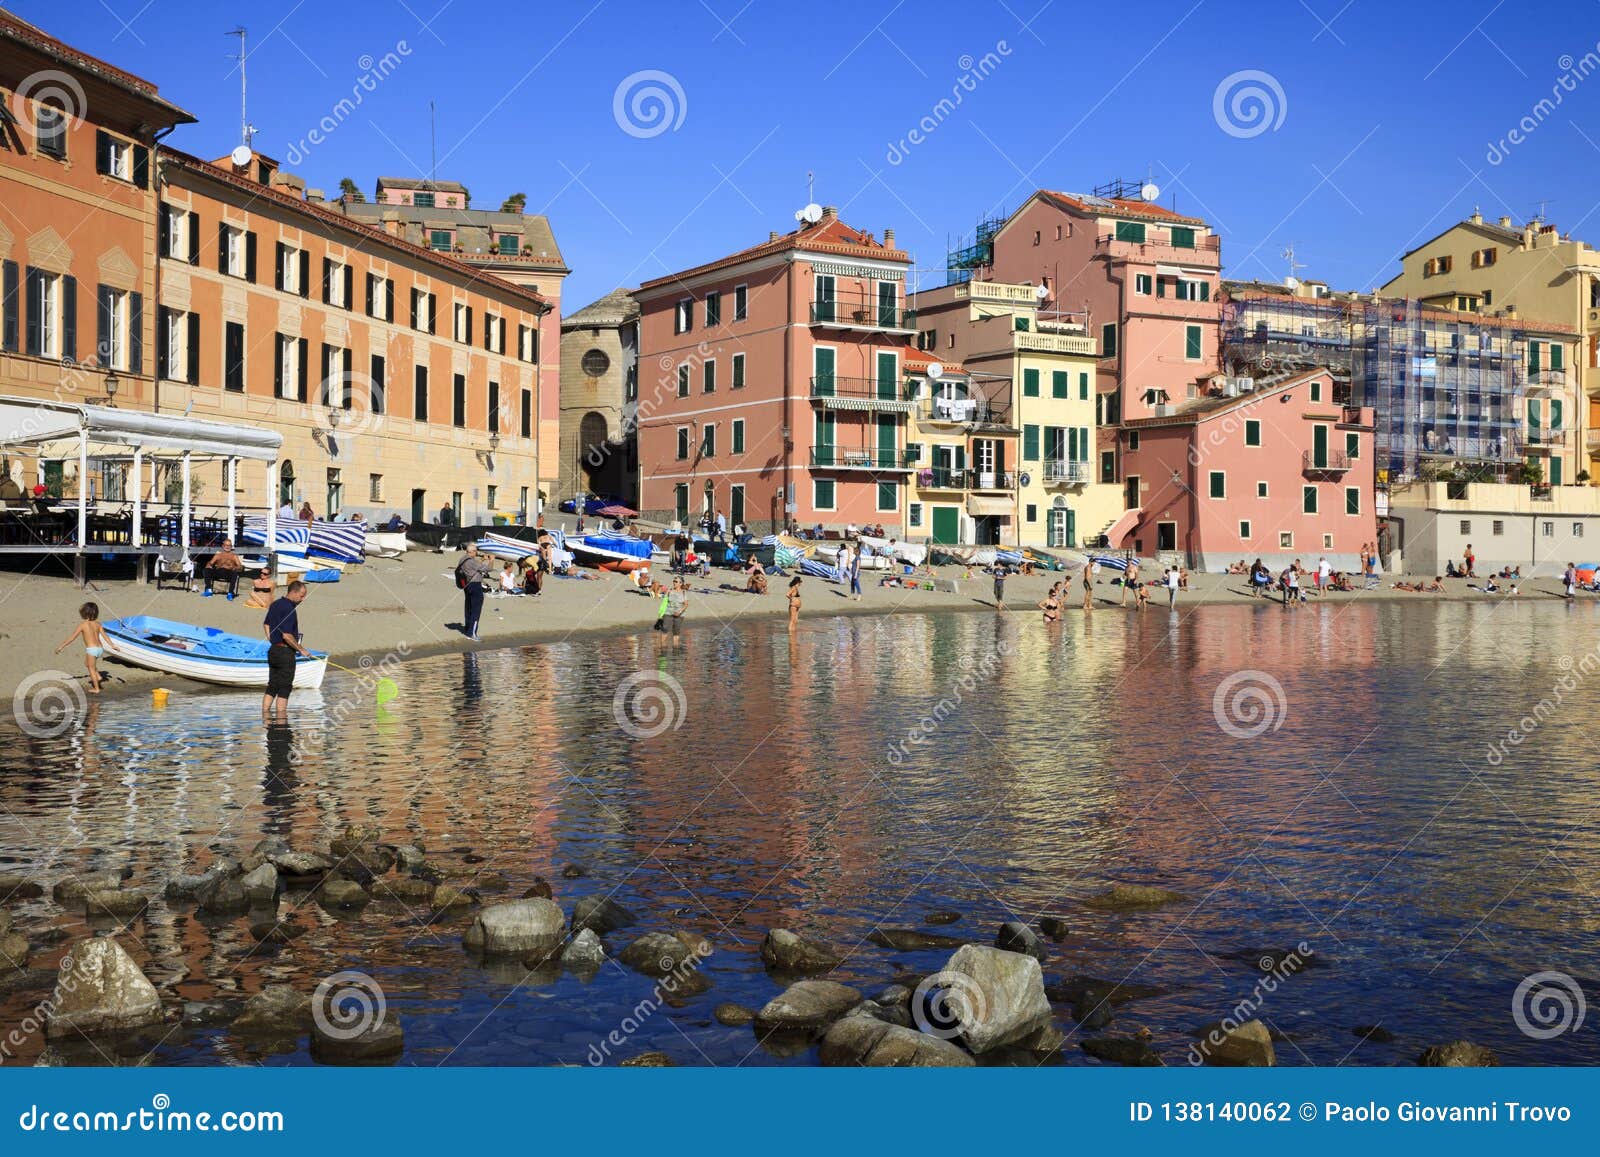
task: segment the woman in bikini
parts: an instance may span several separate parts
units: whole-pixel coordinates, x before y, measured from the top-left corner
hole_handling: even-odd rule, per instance
[[[90,683],[89,692],[98,695],[101,689],[101,678],[97,665],[99,658],[104,655],[105,632],[98,619],[99,609],[95,602],[87,602],[80,607],[80,621],[76,628],[54,651],[58,653],[77,639],[81,638],[85,646],[86,662]]]
[[[1037,604],[1043,613],[1043,622],[1047,624],[1058,623],[1060,618],[1061,601],[1060,597],[1061,583],[1055,583],[1050,589],[1045,599]]]
[[[266,609],[270,607],[273,601],[274,582],[271,570],[264,567],[258,576],[253,580],[251,594],[244,605],[250,608]]]
[[[794,576],[790,582],[787,593],[789,615],[788,620],[788,626],[791,631],[796,630],[801,606],[801,576]]]

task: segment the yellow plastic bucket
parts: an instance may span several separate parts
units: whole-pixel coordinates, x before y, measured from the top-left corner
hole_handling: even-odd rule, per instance
[[[153,706],[158,709],[167,707],[170,694],[170,690],[165,688],[156,688],[152,690],[152,698]]]

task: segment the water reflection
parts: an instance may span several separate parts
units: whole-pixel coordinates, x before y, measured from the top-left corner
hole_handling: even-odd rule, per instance
[[[1047,973],[1133,977],[1169,990],[1128,1013],[1179,1064],[1192,1026],[1228,1011],[1255,979],[1232,955],[1307,941],[1328,965],[1295,978],[1263,1012],[1287,1034],[1283,1059],[1337,1063],[1357,1046],[1351,1027],[1382,1022],[1402,1039],[1358,1046],[1357,1062],[1405,1063],[1427,1044],[1466,1036],[1522,1063],[1600,1062],[1592,1033],[1536,1043],[1518,1033],[1507,1011],[1515,984],[1533,970],[1585,971],[1569,945],[1596,920],[1582,881],[1600,867],[1598,839],[1586,821],[1597,780],[1584,728],[1598,695],[1581,682],[1498,764],[1484,753],[1561,678],[1561,658],[1590,648],[1588,617],[1533,604],[1281,608],[1268,605],[1070,616],[1048,631],[1031,614],[809,619],[792,635],[779,624],[706,625],[670,651],[650,635],[443,656],[405,665],[393,703],[344,675],[292,705],[290,726],[263,728],[255,695],[180,696],[159,715],[137,699],[97,702],[71,734],[46,742],[7,730],[0,759],[0,846],[6,865],[52,882],[72,872],[127,866],[154,902],[124,938],[169,999],[209,1000],[357,966],[375,975],[406,1021],[408,1063],[574,1063],[649,991],[649,982],[610,963],[594,977],[518,976],[474,965],[458,948],[464,915],[434,925],[396,903],[336,914],[293,896],[284,907],[310,930],[290,945],[256,945],[243,918],[212,918],[159,896],[164,879],[272,835],[318,850],[347,823],[378,824],[391,842],[420,844],[437,863],[512,897],[543,875],[566,901],[604,890],[648,917],[640,929],[691,928],[715,939],[711,992],[655,1014],[629,1046],[666,1049],[684,1063],[734,1063],[751,1051],[751,1035],[708,1019],[719,1000],[759,1005],[775,992],[754,952],[765,928],[789,924],[856,946],[876,923],[918,925],[929,908],[962,910],[961,930],[988,942],[998,920],[1064,913],[1073,931],[1050,951]],[[643,670],[683,686],[680,725],[638,740],[619,727],[613,697],[622,679]],[[303,1040],[265,1053],[222,1028],[177,1030],[156,1051],[163,1063],[307,1062]],[[1215,718],[1217,687],[1239,671],[1280,693],[1270,725],[1249,739],[1227,733]],[[1113,880],[1160,884],[1191,898],[1167,909],[1114,915],[1077,903]],[[11,906],[48,967],[85,922],[42,899]],[[903,967],[934,969],[944,953],[892,953],[866,945],[841,969],[840,978],[876,986]],[[0,1015],[19,1020],[29,996],[0,996]],[[758,1050],[747,1063],[810,1062]]]

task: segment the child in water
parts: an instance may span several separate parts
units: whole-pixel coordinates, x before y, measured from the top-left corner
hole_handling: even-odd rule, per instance
[[[95,602],[85,602],[79,610],[81,620],[73,632],[54,650],[59,653],[76,639],[82,638],[85,648],[86,662],[90,683],[90,693],[99,694],[101,687],[101,678],[97,664],[98,660],[104,653],[105,636],[104,629],[98,620],[99,608]]]

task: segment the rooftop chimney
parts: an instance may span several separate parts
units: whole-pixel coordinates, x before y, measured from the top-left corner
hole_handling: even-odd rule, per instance
[[[833,221],[838,219],[838,208],[835,206],[826,206],[823,208],[822,221]]]
[[[325,201],[324,190],[316,188],[307,188],[305,191],[305,201],[313,203],[321,203]]]
[[[895,247],[895,232],[893,228],[885,228],[883,235],[883,243],[885,248],[892,249]]]
[[[769,233],[769,242],[778,240],[780,236],[779,232],[775,230],[771,230]]]
[[[1480,225],[1484,222],[1481,212],[1476,207],[1470,218],[1471,224]]]
[[[1512,218],[1509,216],[1503,216],[1499,218],[1499,223],[1502,228],[1508,229],[1512,227]]]

